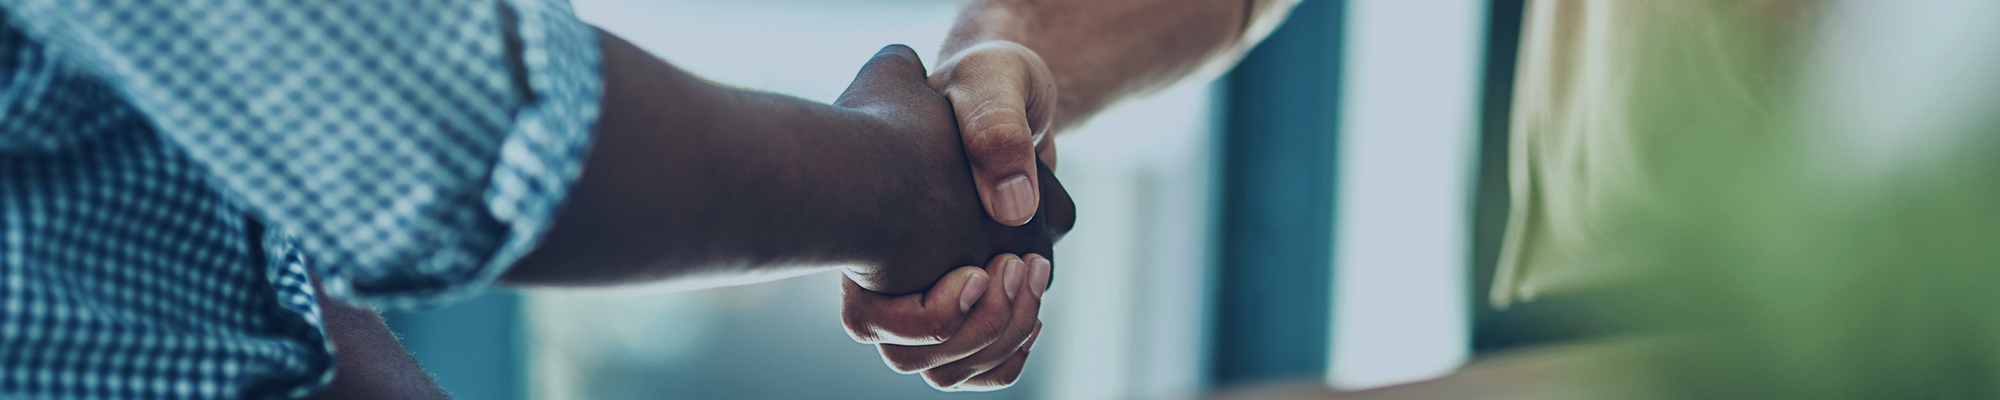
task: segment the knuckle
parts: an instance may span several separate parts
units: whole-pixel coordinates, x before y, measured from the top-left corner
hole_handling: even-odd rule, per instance
[[[906,341],[910,343],[925,344],[938,344],[946,342],[951,338],[947,335],[941,334],[936,331],[905,335],[899,335]]]
[[[949,319],[935,316],[923,317],[920,321],[907,321],[900,329],[892,330],[890,334],[910,344],[933,344],[942,343],[950,339],[956,326],[952,325]]]
[[[882,353],[886,364],[888,365],[890,369],[900,374],[911,374],[923,371],[930,367],[928,364],[928,359],[921,359],[898,355],[896,352],[888,348],[884,348]]]
[[[851,309],[846,309],[842,311],[842,319],[843,325],[851,338],[858,342],[865,343],[873,343],[881,341],[882,335],[870,324],[865,321],[858,311]]]
[[[952,333],[947,330],[953,328],[948,321],[937,319],[926,321],[923,332],[917,332],[912,338],[926,342],[933,343],[941,343],[950,339]]]
[[[865,343],[891,343],[903,345],[930,345],[943,343],[951,339],[953,333],[949,322],[930,319],[925,321],[917,322],[899,323],[894,326],[881,326],[863,323],[849,325],[850,335],[855,337],[857,341]]]
[[[1034,146],[1032,134],[1026,124],[1018,118],[1007,114],[1019,112],[1014,110],[997,107],[989,107],[981,110],[968,121],[974,130],[970,136],[969,146],[991,150],[1005,150],[1011,156],[1021,156],[1031,153]]]
[[[957,338],[968,343],[965,344],[989,343],[995,340],[1009,322],[1003,320],[995,321],[991,318],[979,318],[966,321],[961,329],[962,333]]]
[[[1017,118],[1001,115],[1013,111],[988,109],[979,111],[967,124],[972,129],[966,137],[966,147],[978,153],[980,161],[1016,164],[1029,160],[1033,153],[1034,140],[1028,126]]]

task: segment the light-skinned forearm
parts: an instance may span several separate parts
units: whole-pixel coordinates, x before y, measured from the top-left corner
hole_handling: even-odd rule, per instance
[[[1097,0],[1077,1],[979,0],[968,3],[940,52],[945,58],[982,41],[1003,40],[1019,43],[1037,53],[1048,65],[1059,87],[1053,132],[1087,119],[1106,106],[1128,95],[1158,89],[1184,78],[1209,65],[1227,66],[1263,36],[1263,28],[1283,18],[1292,2],[1285,0]]]

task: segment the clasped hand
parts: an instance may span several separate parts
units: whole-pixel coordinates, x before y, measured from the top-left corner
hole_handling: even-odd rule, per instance
[[[989,390],[1007,387],[1017,380],[1042,326],[1038,318],[1041,296],[1050,281],[1052,269],[1051,246],[1074,224],[1074,206],[1047,166],[1037,167],[1028,180],[1040,188],[1032,219],[1001,222],[989,217],[990,194],[982,194],[964,148],[971,135],[960,135],[960,114],[953,107],[968,105],[939,93],[914,52],[903,46],[889,46],[872,58],[834,105],[864,113],[878,123],[876,130],[899,144],[916,149],[900,171],[916,171],[905,178],[935,190],[901,204],[905,221],[888,221],[917,227],[908,237],[894,238],[900,254],[879,265],[857,265],[844,269],[842,320],[854,340],[877,345],[890,368],[903,373],[920,373],[931,386],[944,390]],[[1029,123],[1013,125],[1026,132]]]

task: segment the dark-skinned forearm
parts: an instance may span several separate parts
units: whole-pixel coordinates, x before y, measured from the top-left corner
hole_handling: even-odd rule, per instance
[[[833,263],[880,264],[894,253],[882,247],[901,238],[883,222],[898,198],[914,197],[913,190],[889,179],[896,160],[908,158],[879,138],[863,140],[875,131],[872,120],[858,112],[790,97],[722,87],[686,73],[609,34],[602,34],[604,98],[591,155],[557,222],[539,247],[506,274],[512,283],[556,285],[619,284]]]

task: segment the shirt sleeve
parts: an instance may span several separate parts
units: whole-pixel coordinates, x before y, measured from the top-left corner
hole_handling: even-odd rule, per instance
[[[211,171],[215,183],[250,207],[272,226],[297,238],[330,294],[386,307],[420,307],[477,293],[532,247],[551,224],[564,195],[580,171],[601,93],[595,30],[577,19],[563,0],[412,1],[404,0],[294,1],[284,0],[221,0],[193,3],[131,0],[2,0],[25,31],[102,80],[143,114],[162,134]]]

